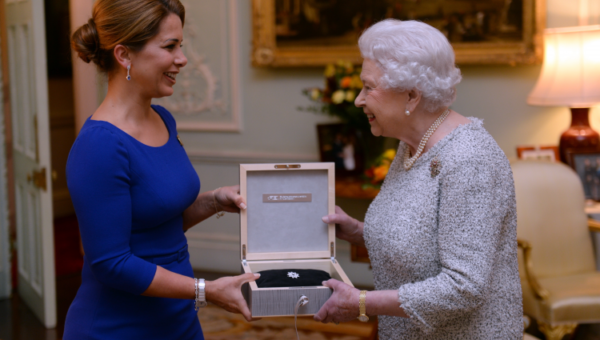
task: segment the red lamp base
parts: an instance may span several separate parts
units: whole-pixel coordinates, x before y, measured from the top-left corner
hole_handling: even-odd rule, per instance
[[[570,154],[575,153],[600,151],[600,135],[589,126],[589,108],[571,108],[572,119],[571,126],[561,135],[559,147],[560,157],[562,162],[568,164],[570,163]]]

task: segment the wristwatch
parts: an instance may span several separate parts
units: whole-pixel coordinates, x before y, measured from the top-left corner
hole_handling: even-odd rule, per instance
[[[202,308],[207,306],[207,303],[205,293],[205,280],[203,279],[198,279],[196,295],[196,302],[198,307]]]
[[[359,313],[358,320],[362,322],[366,322],[369,321],[369,317],[366,314],[366,298],[367,290],[362,290],[364,291],[360,291],[359,298]]]

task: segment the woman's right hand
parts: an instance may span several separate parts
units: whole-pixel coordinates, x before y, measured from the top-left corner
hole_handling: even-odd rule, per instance
[[[241,292],[241,288],[244,283],[254,281],[260,277],[260,274],[248,273],[231,277],[223,277],[213,281],[207,281],[205,290],[206,294],[206,300],[211,302],[224,309],[230,312],[242,314],[247,321],[251,321],[252,319],[251,313]]]
[[[335,206],[335,214],[326,215],[322,218],[323,222],[328,224],[335,223],[336,225],[336,237],[347,241],[353,244],[357,245],[364,246],[363,229],[363,223],[347,215],[339,206]]]

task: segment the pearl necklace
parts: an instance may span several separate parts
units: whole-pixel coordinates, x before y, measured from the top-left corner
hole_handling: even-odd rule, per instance
[[[436,130],[450,113],[449,107],[444,113],[440,115],[437,119],[430,127],[422,138],[416,151],[413,157],[410,157],[410,149],[408,145],[406,147],[404,153],[404,169],[407,171],[411,169],[413,165],[416,161],[423,151],[429,139]]]

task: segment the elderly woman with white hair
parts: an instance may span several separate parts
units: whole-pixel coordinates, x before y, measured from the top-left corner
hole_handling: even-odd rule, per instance
[[[422,22],[387,19],[374,25],[364,32],[358,42],[364,59],[361,77],[364,87],[354,102],[368,117],[373,135],[400,139],[398,152],[378,195],[371,204],[366,214],[364,223],[350,217],[337,206],[335,214],[323,216],[324,223],[337,223],[337,236],[354,244],[367,246],[373,270],[375,291],[361,291],[333,279],[323,283],[335,291],[314,318],[323,322],[341,322],[357,319],[365,321],[371,316],[379,316],[379,339],[523,339],[521,288],[517,260],[515,193],[510,165],[503,152],[477,118],[467,118],[448,108],[456,96],[455,86],[461,81],[461,73],[455,66],[453,49],[441,32]]]

